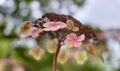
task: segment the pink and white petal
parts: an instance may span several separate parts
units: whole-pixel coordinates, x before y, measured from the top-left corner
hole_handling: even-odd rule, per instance
[[[75,45],[73,46],[79,48],[80,47],[82,43],[80,42],[75,41],[73,44]]]
[[[48,22],[42,25],[45,27],[50,27],[52,23],[53,22]]]
[[[48,22],[42,25],[45,27],[50,27],[55,26],[56,22]]]
[[[51,27],[51,31],[56,31],[60,29],[60,28],[59,24],[58,26]]]
[[[85,39],[85,35],[83,34],[79,36],[78,36],[76,41],[83,41]]]
[[[43,30],[39,28],[34,27],[30,29],[32,30],[30,32],[33,34],[39,33],[43,31]]]
[[[65,23],[61,22],[57,22],[56,24],[61,26],[61,28],[65,28],[67,25]]]
[[[40,34],[43,30],[39,28],[34,27],[30,29],[32,30],[27,34],[35,38],[39,36],[39,32]]]
[[[73,47],[73,45],[72,41],[70,41],[66,39],[64,42],[64,45],[69,48]]]
[[[65,28],[67,25],[64,23],[62,23],[61,26],[61,28]]]
[[[45,28],[42,30],[47,31],[51,31],[51,28]]]
[[[55,22],[56,25],[60,25],[64,22]]]
[[[69,34],[68,34],[66,38],[69,40],[73,40],[77,37],[75,33],[71,33]]]
[[[31,33],[35,33],[37,28],[36,27],[32,27],[30,31]]]
[[[61,26],[56,26],[52,27],[42,29],[45,31],[55,31],[61,28],[59,27]]]
[[[39,33],[43,32],[43,29],[38,29],[37,32]]]

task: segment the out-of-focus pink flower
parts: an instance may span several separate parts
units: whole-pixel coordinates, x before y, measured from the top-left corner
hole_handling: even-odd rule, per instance
[[[79,36],[78,37],[75,33],[72,33],[68,34],[64,42],[65,46],[70,47],[80,47],[81,46],[81,42],[85,39],[85,35],[83,34]]]
[[[28,35],[29,35],[35,38],[39,36],[39,32],[40,34],[43,30],[39,28],[33,27],[32,27]]]
[[[25,71],[24,67],[21,65],[16,65],[14,66],[12,71]]]
[[[48,22],[42,25],[45,27],[44,30],[45,31],[55,31],[66,27],[67,25],[65,23],[61,22]]]
[[[11,64],[11,59],[9,58],[4,58],[3,61],[5,65],[7,65]]]

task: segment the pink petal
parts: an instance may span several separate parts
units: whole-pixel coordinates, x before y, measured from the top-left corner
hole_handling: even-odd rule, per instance
[[[67,35],[67,39],[69,40],[73,40],[77,37],[75,33],[71,33]]]
[[[85,39],[85,35],[83,34],[77,37],[77,41],[83,41]]]
[[[40,34],[43,30],[39,28],[34,27],[33,26],[28,34],[29,35],[35,38],[39,36],[39,32]]]
[[[60,26],[55,26],[51,28],[51,31],[56,31],[60,29]]]
[[[55,31],[61,28],[59,27],[61,26],[53,26],[55,27],[50,27],[42,29],[45,31]]]
[[[12,70],[13,71],[26,71],[22,65],[15,65]]]
[[[30,33],[32,34],[36,34],[37,32],[37,34],[43,31],[44,30],[34,27],[32,28],[31,29]]]
[[[51,31],[51,28],[45,28],[42,30],[47,31]]]
[[[70,48],[74,46],[73,45],[72,41],[70,41],[66,39],[64,42],[65,46]]]
[[[81,42],[79,42],[75,41],[74,43],[74,47],[78,47],[77,48],[81,46]]]
[[[57,24],[61,26],[61,28],[65,28],[67,25],[65,23],[61,22],[57,22]]]
[[[45,27],[51,27],[51,25],[52,25],[56,22],[48,22],[42,25]]]
[[[65,28],[67,25],[65,23],[61,22],[49,22],[42,25],[47,28],[44,28],[44,31],[55,31],[61,28]]]
[[[44,24],[43,25],[43,26],[49,28],[47,27],[52,27],[57,26],[60,24],[56,22],[48,22]]]

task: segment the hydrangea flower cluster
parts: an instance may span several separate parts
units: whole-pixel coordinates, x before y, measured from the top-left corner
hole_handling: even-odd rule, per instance
[[[47,13],[43,15],[42,18],[40,18],[34,21],[27,21],[23,22],[20,28],[20,34],[24,34],[28,37],[32,37],[39,41],[44,37],[49,39],[46,44],[46,47],[49,53],[54,53],[53,70],[54,71],[58,70],[57,69],[57,61],[62,64],[64,64],[68,59],[69,58],[74,57],[78,64],[84,64],[84,62],[88,59],[87,54],[87,52],[83,49],[85,49],[95,56],[99,58],[103,61],[103,59],[101,55],[97,52],[94,46],[94,43],[96,43],[97,38],[93,30],[90,28],[84,25],[83,25],[78,21],[74,18],[68,15],[59,14],[51,13]],[[36,60],[40,60],[42,55],[45,53],[44,49],[39,46],[40,45],[36,45],[30,49],[29,54],[33,56]],[[73,50],[70,50],[71,49]]]

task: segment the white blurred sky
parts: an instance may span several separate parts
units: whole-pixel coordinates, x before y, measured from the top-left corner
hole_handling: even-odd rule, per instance
[[[4,0],[0,0],[0,5],[4,3],[6,1]]]
[[[75,15],[75,17],[82,21],[84,23],[89,22],[94,25],[96,26],[100,26],[99,27],[104,29],[115,28],[120,28],[120,0],[87,0],[87,1],[83,9],[79,10]]]

